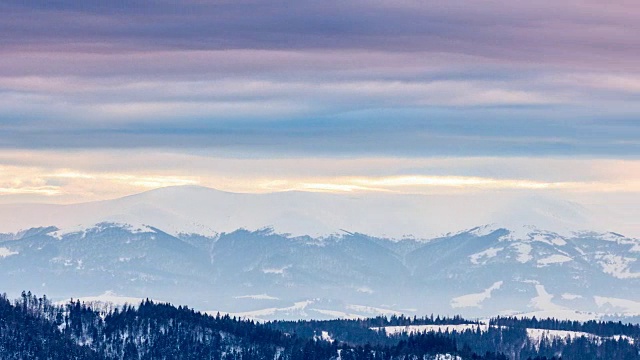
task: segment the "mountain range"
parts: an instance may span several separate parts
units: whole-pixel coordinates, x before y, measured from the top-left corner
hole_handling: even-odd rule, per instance
[[[486,224],[509,228],[532,226],[570,236],[575,231],[617,232],[630,236],[640,236],[639,209],[632,200],[608,199],[596,203],[560,197],[553,193],[521,193],[504,191],[431,195],[387,193],[333,193],[290,191],[260,194],[232,193],[199,186],[178,186],[158,189],[117,199],[65,205],[51,204],[0,204],[0,232],[13,233],[36,227],[56,226],[63,233],[80,231],[102,222],[129,224],[138,227],[145,225],[154,226],[169,234],[192,233],[209,236],[231,232],[240,229],[256,230],[269,227],[280,233],[304,236],[322,237],[342,232],[361,233],[377,237],[397,239],[412,238],[426,240]]]
[[[204,188],[182,187],[164,189],[116,200],[74,205],[2,205],[0,209],[4,219],[23,218],[24,212],[32,211],[26,218],[36,226],[13,232],[3,220],[4,233],[0,235],[0,289],[14,296],[24,289],[36,290],[55,299],[67,300],[71,297],[92,301],[134,302],[147,297],[179,304],[189,304],[203,311],[226,312],[257,319],[359,317],[383,314],[462,314],[468,317],[520,314],[588,319],[614,314],[631,316],[640,314],[640,240],[613,232],[550,230],[530,225],[484,225],[428,238],[409,236],[395,238],[361,233],[358,222],[340,229],[339,213],[318,216],[337,202],[359,201],[325,194],[294,193],[261,195],[230,194]],[[294,226],[313,228],[314,235],[291,234]],[[579,216],[581,207],[563,203],[562,211]],[[351,211],[355,207],[342,209],[342,215]],[[555,222],[567,225],[568,221],[561,219]],[[407,227],[416,226],[409,218]]]

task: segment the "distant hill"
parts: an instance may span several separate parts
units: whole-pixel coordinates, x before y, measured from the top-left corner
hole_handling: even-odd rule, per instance
[[[0,233],[14,233],[35,227],[57,226],[62,232],[80,231],[102,222],[130,224],[136,226],[151,225],[169,234],[192,233],[209,236],[231,232],[241,228],[253,231],[268,227],[280,233],[289,233],[295,236],[321,237],[343,232],[362,233],[377,237],[399,239],[405,238],[430,239],[448,233],[455,233],[484,224],[494,224],[498,227],[516,229],[526,225],[566,235],[574,231],[617,232],[630,236],[640,236],[640,227],[635,219],[640,215],[640,210],[631,201],[622,205],[582,203],[540,193],[526,196],[516,192],[487,192],[462,194],[428,195],[384,193],[344,193],[340,194],[296,191],[261,194],[230,193],[198,186],[180,186],[163,188],[112,200],[66,205],[20,204],[0,204]]]

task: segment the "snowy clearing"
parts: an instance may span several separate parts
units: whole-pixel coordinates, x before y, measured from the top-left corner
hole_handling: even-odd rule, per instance
[[[389,337],[398,334],[413,334],[427,332],[451,332],[455,331],[460,333],[468,330],[477,331],[478,329],[482,332],[486,332],[490,325],[482,324],[461,324],[457,325],[419,325],[397,326],[375,327],[370,328],[375,331],[380,331],[384,330]]]

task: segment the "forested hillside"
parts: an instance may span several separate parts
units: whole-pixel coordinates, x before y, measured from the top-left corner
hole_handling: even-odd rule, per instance
[[[356,320],[255,322],[218,314],[214,316],[198,312],[186,307],[146,300],[136,306],[126,305],[121,307],[101,306],[93,308],[76,300],[63,305],[52,304],[47,298],[24,293],[19,299],[12,301],[4,295],[0,296],[0,359],[261,359],[295,360],[300,359],[338,359],[342,360],[377,359],[393,360],[424,359],[548,359],[552,358],[577,359],[640,359],[638,342],[640,327],[636,325],[607,322],[576,323],[547,320],[504,318],[492,319],[489,324],[469,321],[459,317],[449,318],[436,316],[407,318],[403,316],[384,317]],[[547,335],[536,337],[531,334],[538,329],[549,329]],[[553,332],[565,331],[573,335],[566,337],[558,336]]]

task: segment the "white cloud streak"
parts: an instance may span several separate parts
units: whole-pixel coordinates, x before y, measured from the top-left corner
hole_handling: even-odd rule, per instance
[[[315,191],[339,193],[361,193],[378,192],[404,194],[429,194],[498,191],[541,192],[593,194],[614,193],[640,194],[640,160],[545,158],[404,158],[368,157],[348,159],[331,158],[233,158],[203,154],[152,152],[140,153],[122,150],[113,152],[38,152],[0,151],[0,202],[34,201],[64,203],[113,198],[165,186],[200,185],[235,192],[263,193],[281,191]]]

